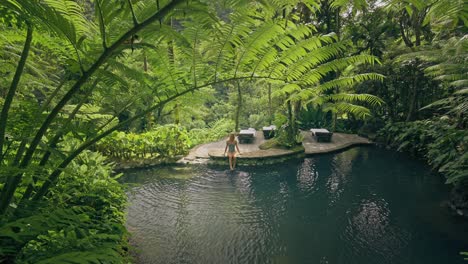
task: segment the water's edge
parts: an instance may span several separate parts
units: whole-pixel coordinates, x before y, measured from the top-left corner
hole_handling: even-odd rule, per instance
[[[240,250],[254,238],[247,235],[253,231],[244,234],[241,230],[252,225],[265,228],[278,221],[279,226],[268,232],[265,242],[256,242],[251,246],[278,240],[275,236],[291,239],[289,243],[295,244],[297,239],[307,239],[309,244],[322,248],[324,243],[313,240],[314,234],[307,231],[295,231],[297,226],[321,226],[323,222],[337,221],[326,215],[310,215],[296,223],[294,219],[300,216],[299,211],[290,210],[295,207],[321,212],[329,211],[339,219],[361,219],[365,224],[361,230],[359,223],[342,222],[337,226],[359,225],[347,231],[351,236],[340,237],[330,233],[331,238],[336,236],[337,242],[330,241],[324,244],[334,247],[343,243],[351,243],[353,249],[358,245],[353,242],[356,236],[355,232],[378,232],[374,235],[389,233],[388,228],[372,231],[379,222],[390,224],[391,236],[398,234],[400,229],[408,230],[399,235],[402,243],[417,253],[422,250],[418,243],[414,244],[412,237],[427,233],[437,235],[431,229],[442,231],[452,237],[458,237],[457,231],[451,229],[460,224],[456,217],[445,216],[442,207],[447,208],[449,193],[447,189],[434,174],[429,175],[421,165],[411,165],[413,161],[407,161],[398,154],[385,154],[383,158],[373,157],[382,153],[390,153],[382,149],[364,147],[328,155],[289,160],[264,166],[240,166],[237,172],[230,174],[225,172],[226,167],[221,165],[166,165],[144,170],[133,170],[125,173],[129,182],[143,183],[129,192],[130,202],[139,204],[130,205],[128,229],[133,234],[131,242],[140,252],[137,257],[142,263],[200,263],[213,260],[226,261],[224,253],[208,258],[204,249],[193,250],[199,246],[190,242],[196,235],[195,241],[213,249],[225,244]],[[368,263],[372,259],[381,263],[440,263],[423,255],[419,256],[424,262],[411,261],[405,262],[388,257],[384,258],[367,245],[362,245],[368,254],[357,255],[356,248],[349,252],[339,249],[340,254],[351,254],[360,263]],[[260,248],[261,255],[265,263],[299,263],[310,256],[300,243],[294,255],[289,255],[289,260],[282,258],[275,260],[266,257],[267,252],[284,252],[289,254],[293,251],[272,244],[269,251]],[[329,249],[323,248],[311,255],[325,254],[318,263],[355,263],[345,261],[339,256],[328,255]],[[456,241],[448,240],[442,244],[433,239],[421,245],[438,248],[446,244],[463,251],[463,247],[453,246]],[[202,237],[209,238],[214,231],[232,238],[220,244],[209,244],[220,239],[219,235],[206,240]],[[149,245],[156,245],[160,251],[157,255],[161,259],[153,262],[147,258],[152,254]],[[284,215],[264,217],[281,207],[282,202],[288,205]],[[232,255],[230,262],[258,254],[250,251],[244,255]],[[409,257],[403,250],[394,248],[386,254],[403,254],[402,260]],[[230,206],[239,203],[238,198],[246,199],[247,204],[239,204],[238,210]],[[369,224],[374,212],[383,219]],[[353,217],[359,210],[371,210],[360,218],[359,214]],[[409,165],[400,164],[389,165],[394,158]],[[251,215],[256,217],[244,223],[241,217]],[[420,231],[420,221],[430,229]],[[287,226],[294,229],[285,233],[280,230]],[[242,229],[233,233],[229,229],[235,226]],[[174,250],[186,254],[182,255],[171,255]],[[285,194],[281,194],[282,184],[286,184]],[[401,193],[390,193],[396,187]],[[297,175],[288,168],[297,168]],[[172,242],[178,241],[175,248],[170,246]],[[448,258],[454,259],[453,255],[458,253],[453,251]],[[143,225],[137,221],[145,221],[150,223]],[[422,179],[420,173],[428,174]],[[329,229],[328,224],[320,229]],[[412,168],[408,172],[402,170],[406,168]],[[363,203],[359,208],[355,202]],[[262,240],[264,235],[256,234]],[[349,212],[341,211],[347,207]],[[295,236],[289,238],[288,232]],[[223,206],[229,206],[227,212]],[[402,235],[407,232],[414,235]],[[402,207],[395,207],[399,202]],[[367,237],[364,241],[371,239]]]

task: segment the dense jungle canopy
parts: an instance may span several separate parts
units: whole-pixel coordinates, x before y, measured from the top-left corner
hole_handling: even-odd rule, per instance
[[[121,263],[128,261],[124,211],[126,196],[109,161],[152,158],[171,158],[185,154],[191,146],[223,138],[230,132],[249,127],[259,128],[273,123],[280,128],[276,141],[279,146],[291,147],[301,142],[299,130],[323,126],[333,131],[358,133],[423,158],[451,184],[461,190],[467,190],[468,58],[468,2],[461,0],[217,0],[1,0],[0,8],[0,263],[64,263],[71,259],[80,259],[80,263]]]

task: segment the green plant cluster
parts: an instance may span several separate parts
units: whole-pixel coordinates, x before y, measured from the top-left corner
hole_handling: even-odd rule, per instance
[[[289,149],[293,148],[301,144],[303,140],[303,136],[299,133],[299,131],[294,130],[289,123],[284,124],[286,125],[281,126],[277,129],[276,134],[274,139],[277,145],[277,147]]]
[[[120,132],[116,131],[98,143],[97,149],[105,155],[121,160],[128,160],[138,158],[171,158],[179,155],[186,154],[191,144],[188,134],[185,128],[172,124],[160,126],[150,131],[140,134]]]
[[[221,119],[212,123],[209,127],[205,128],[201,128],[191,129],[188,133],[191,143],[191,147],[204,143],[216,141],[221,139],[225,137],[230,132],[232,132],[235,123],[231,120],[225,119]]]
[[[121,230],[113,231],[109,221],[120,227],[121,189],[110,180],[110,186],[100,182],[111,168],[83,160],[83,155],[100,160],[87,151],[97,145],[97,150],[120,161],[125,159],[172,157],[185,152],[190,146],[222,138],[228,132],[251,126],[258,128],[274,123],[278,128],[278,145],[293,146],[300,141],[299,128],[326,127],[334,131],[356,130],[374,114],[379,121],[368,129],[380,128],[380,120],[413,121],[444,113],[460,128],[467,128],[466,31],[468,18],[464,1],[442,0],[369,0],[308,0],[266,1],[236,0],[232,1],[180,0],[155,1],[151,0],[125,1],[88,0],[70,1],[44,0],[39,1],[1,0],[0,8],[0,148],[0,262],[113,262],[111,253],[92,253],[107,248],[94,241],[106,241],[94,235],[117,234],[116,239],[120,239]],[[434,140],[429,142],[440,142],[440,150],[420,151],[450,175],[453,166],[446,167],[446,161],[461,161],[452,157],[456,152],[446,151],[448,142]],[[436,132],[415,131],[415,135],[439,136]],[[150,131],[142,134],[115,132],[122,131]],[[152,129],[154,124],[177,124]],[[88,179],[87,173],[100,175]],[[54,251],[56,259],[47,260]],[[451,157],[438,158],[440,153]],[[187,131],[178,124],[194,130]],[[462,154],[466,145],[460,145]],[[450,178],[458,182],[456,175]],[[407,132],[403,125],[401,133]]]
[[[408,122],[389,123],[384,128],[379,131],[378,138],[383,139],[386,144],[400,151],[408,152],[416,156],[425,158],[434,170],[438,171],[447,178],[446,183],[456,185],[468,182],[468,130],[459,129],[447,121],[449,120],[440,119],[442,120],[427,120]]]
[[[68,263],[72,260],[76,263],[127,263],[127,233],[124,226],[125,216],[126,195],[121,185],[116,181],[120,175],[112,176],[112,164],[108,163],[103,155],[97,152],[85,151],[64,171],[64,175],[51,190],[52,195],[45,206],[33,206],[21,212],[18,216],[3,220],[0,230],[1,242],[0,253],[3,257],[11,255],[13,259],[7,258],[2,261],[18,263]]]

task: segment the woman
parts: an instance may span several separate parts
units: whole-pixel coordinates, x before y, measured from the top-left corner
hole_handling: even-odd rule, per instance
[[[226,145],[224,153],[224,157],[226,154],[227,149],[228,151],[228,153],[229,163],[231,171],[234,170],[236,163],[236,148],[239,155],[240,155],[240,151],[236,139],[235,141],[235,137],[234,133],[232,133],[229,135],[229,139],[230,140],[226,141]]]

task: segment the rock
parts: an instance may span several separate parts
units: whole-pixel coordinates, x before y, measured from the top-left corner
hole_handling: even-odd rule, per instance
[[[453,187],[453,188],[450,194],[450,207],[457,215],[461,216],[468,217],[468,193],[467,186],[465,185],[460,185]]]
[[[451,202],[447,204],[449,205],[449,206],[451,210],[457,211],[456,210],[456,206],[452,203]]]

